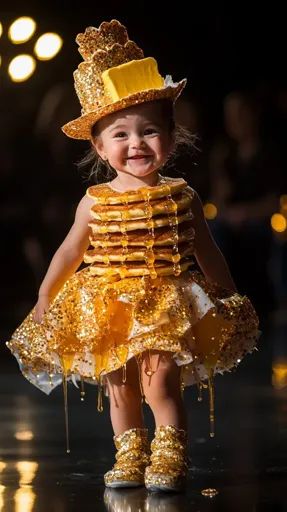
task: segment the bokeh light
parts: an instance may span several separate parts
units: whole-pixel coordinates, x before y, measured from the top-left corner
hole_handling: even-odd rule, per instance
[[[17,431],[14,435],[17,440],[22,441],[29,441],[33,439],[34,438],[34,434],[33,433],[31,430],[20,430],[22,431]]]
[[[15,57],[10,63],[8,68],[8,72],[13,82],[21,82],[27,80],[34,72],[36,67],[36,63],[35,59],[31,56],[26,54],[22,54]]]
[[[36,57],[40,60],[48,60],[53,58],[60,50],[63,44],[62,38],[58,34],[50,32],[52,33],[47,33],[40,36],[35,45],[34,50]]]
[[[217,215],[217,208],[214,204],[210,203],[206,203],[203,208],[205,217],[206,219],[211,220],[215,219]]]
[[[273,230],[279,233],[281,233],[285,231],[287,227],[287,221],[285,217],[281,214],[280,213],[276,213],[272,215],[271,220],[271,225]]]
[[[21,17],[15,20],[10,26],[8,31],[8,35],[11,41],[15,44],[19,44],[27,41],[31,38],[34,33],[36,29],[36,22],[32,18],[24,16],[26,17]]]

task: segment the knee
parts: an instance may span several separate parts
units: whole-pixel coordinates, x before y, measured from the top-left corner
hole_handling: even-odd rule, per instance
[[[124,383],[122,376],[122,373],[118,371],[107,377],[107,384],[110,401],[118,407],[123,406],[127,407],[129,404],[133,404],[141,399],[140,387],[136,379],[129,379],[128,377]]]
[[[132,400],[136,399],[141,396],[140,393],[140,388],[132,383],[126,382],[127,383],[122,383],[119,385],[112,386],[112,389],[117,398],[126,403],[127,403]]]
[[[169,399],[174,398],[178,394],[180,390],[179,381],[170,372],[157,370],[157,371],[146,384],[144,387],[144,393],[147,401],[151,407],[156,406]]]

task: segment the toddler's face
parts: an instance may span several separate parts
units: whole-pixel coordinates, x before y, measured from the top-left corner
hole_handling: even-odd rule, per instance
[[[172,148],[173,142],[173,138],[169,128],[168,123],[164,117],[160,103],[151,102],[134,106],[110,115],[98,122],[98,135],[93,142],[96,149],[101,158],[108,161],[118,174],[123,173],[130,174],[140,178],[152,174],[164,164]]]

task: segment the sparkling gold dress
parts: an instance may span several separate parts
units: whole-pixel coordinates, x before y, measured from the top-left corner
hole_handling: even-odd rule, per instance
[[[194,192],[183,179],[161,178],[159,185],[123,193],[115,191],[107,184],[88,187],[87,195],[93,199],[90,245],[84,257],[87,266],[73,275],[65,284],[51,304],[40,325],[32,321],[33,310],[14,333],[7,345],[18,360],[21,370],[27,379],[43,391],[49,393],[64,380],[72,380],[76,386],[80,380],[101,385],[106,374],[121,367],[125,379],[125,364],[132,357],[140,358],[142,353],[150,350],[171,351],[176,362],[181,368],[182,386],[197,383],[200,388],[208,383],[211,395],[211,420],[213,413],[213,397],[212,376],[235,368],[247,352],[252,352],[256,347],[258,335],[258,318],[248,298],[229,291],[207,281],[201,273],[193,270],[193,252],[196,235],[193,225],[192,203]]]

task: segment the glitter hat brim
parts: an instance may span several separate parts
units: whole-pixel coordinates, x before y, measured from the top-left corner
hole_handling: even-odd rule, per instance
[[[180,95],[186,84],[186,79],[182,79],[177,85],[170,86],[166,86],[160,89],[151,89],[139,92],[126,97],[116,102],[111,103],[81,116],[69,122],[62,126],[62,130],[68,137],[76,139],[87,140],[91,140],[91,130],[93,125],[102,118],[108,115],[134,105],[157,100],[164,99],[169,99],[174,102]]]

